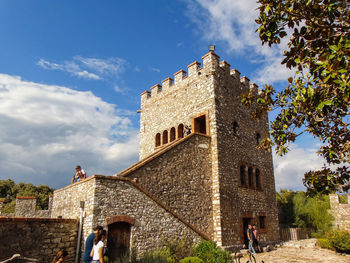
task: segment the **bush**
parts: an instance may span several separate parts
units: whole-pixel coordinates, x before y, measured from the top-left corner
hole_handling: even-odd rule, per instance
[[[215,242],[209,241],[201,241],[198,245],[194,247],[193,251],[195,256],[203,260],[204,263],[219,263],[217,262],[224,263],[231,263],[232,261],[232,257],[231,257],[229,252],[223,250],[214,243]]]
[[[203,263],[203,260],[199,259],[201,258],[195,257],[187,257],[181,260],[180,261],[179,263]]]
[[[338,231],[332,231],[326,234],[326,239],[328,239],[333,248],[338,252],[342,253],[346,253],[350,254],[350,232],[348,231],[340,231],[336,230]]]
[[[324,238],[321,238],[317,239],[317,246],[318,246],[322,248],[334,250],[333,246],[332,245],[328,239]]]

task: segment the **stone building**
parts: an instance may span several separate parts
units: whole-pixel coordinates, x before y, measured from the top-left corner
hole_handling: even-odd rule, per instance
[[[350,231],[350,194],[347,194],[347,203],[340,203],[338,194],[331,194],[329,195],[330,201],[330,211],[334,218],[333,225],[333,227],[337,229],[346,230]]]
[[[167,78],[141,95],[140,142],[140,161],[117,175],[136,179],[139,185],[149,191],[186,220],[221,246],[235,246],[243,243],[245,239],[245,230],[249,222],[254,222],[260,227],[261,241],[275,241],[279,239],[278,216],[275,198],[275,185],[271,153],[256,148],[261,138],[268,136],[268,121],[267,114],[259,120],[251,119],[249,110],[240,103],[240,95],[249,88],[257,88],[246,76],[240,77],[240,71],[230,68],[230,64],[219,60],[219,56],[211,51],[202,57],[202,65],[196,61],[188,65],[188,74],[183,70],[176,72],[173,79]],[[192,136],[185,136],[183,130],[184,126],[191,126]]]
[[[191,242],[197,242],[201,239],[213,240],[222,247],[242,246],[247,240],[245,234],[248,223],[256,223],[259,229],[261,243],[273,243],[279,241],[278,215],[275,196],[275,185],[271,153],[257,148],[261,138],[268,136],[268,121],[267,114],[258,120],[251,119],[249,110],[242,105],[239,96],[249,88],[258,89],[247,77],[241,77],[238,70],[230,69],[230,65],[212,51],[202,57],[202,64],[196,61],[187,66],[188,71],[180,70],[174,74],[174,79],[168,78],[141,94],[140,127],[140,161],[113,176],[95,175],[84,180],[55,191],[51,206],[51,218],[75,219],[80,218],[83,228],[81,240],[85,240],[95,225],[99,224],[108,229],[108,248],[114,259],[134,248],[139,255],[162,244],[165,239],[186,239]],[[185,127],[190,127],[191,133],[185,131]]]

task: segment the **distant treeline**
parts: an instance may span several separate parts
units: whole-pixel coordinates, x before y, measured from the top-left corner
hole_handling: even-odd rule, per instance
[[[46,185],[42,185],[36,186],[30,183],[23,183],[21,182],[16,184],[13,180],[9,179],[7,180],[0,180],[0,198],[5,198],[4,206],[2,210],[3,213],[13,213],[15,208],[16,196],[32,196],[37,197],[37,209],[48,209],[48,203],[49,195],[53,194],[54,189]]]

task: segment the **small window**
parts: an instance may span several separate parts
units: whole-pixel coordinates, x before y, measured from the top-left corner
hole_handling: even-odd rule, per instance
[[[233,132],[236,136],[238,133],[238,127],[239,127],[237,122],[235,120],[232,124]]]
[[[167,144],[168,142],[168,131],[167,130],[163,131],[162,145],[163,144]]]
[[[161,142],[161,134],[159,133],[157,133],[155,139],[155,147],[156,147],[160,146]]]
[[[254,186],[253,183],[253,169],[254,168],[250,167],[248,169],[248,179],[249,187],[253,187]]]
[[[174,127],[172,127],[170,131],[170,142],[174,141],[176,137],[176,132]]]
[[[242,165],[240,167],[240,181],[242,186],[245,186],[246,184],[246,178],[245,171],[245,167],[246,166]]]
[[[261,181],[260,176],[260,171],[261,170],[257,169],[255,171],[256,187],[257,189],[261,189],[261,184],[260,179]]]
[[[265,229],[266,227],[266,216],[259,216],[259,228],[261,229]]]
[[[257,133],[256,136],[256,144],[259,145],[261,141],[261,137],[260,133]]]
[[[181,124],[179,126],[178,124],[177,134],[178,132],[178,137],[179,139],[184,137],[184,126],[185,125]]]

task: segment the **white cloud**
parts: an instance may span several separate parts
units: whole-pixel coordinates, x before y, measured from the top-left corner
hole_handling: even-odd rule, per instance
[[[64,71],[72,74],[79,77],[87,79],[96,80],[101,80],[110,77],[114,78],[118,78],[125,70],[125,69],[128,64],[125,59],[117,58],[109,58],[105,59],[91,58],[86,58],[79,56],[74,56],[72,60],[66,61],[60,64],[48,61],[43,58],[38,61],[37,65],[45,69],[50,70],[55,70]]]
[[[276,184],[276,190],[282,189],[303,190],[306,188],[303,185],[302,180],[304,177],[304,173],[310,170],[314,170],[321,169],[324,163],[324,159],[316,154],[317,148],[304,149],[295,144],[291,144],[290,150],[287,155],[282,157],[274,153],[274,169]]]
[[[201,36],[205,41],[214,43],[218,42],[225,47],[223,49],[230,53],[238,53],[243,56],[252,63],[260,63],[259,68],[248,78],[260,85],[277,82],[285,80],[284,76],[290,76],[295,74],[279,63],[282,61],[282,55],[287,46],[287,38],[282,41],[281,45],[272,47],[262,46],[257,31],[258,25],[254,22],[258,15],[258,5],[256,0],[193,0],[191,1],[186,1],[187,5],[187,14],[189,18],[196,26],[197,34]]]
[[[86,169],[89,175],[96,174],[112,175],[136,161],[138,157],[138,129],[134,129],[129,118],[122,112],[128,112],[104,101],[90,92],[84,92],[76,91],[66,87],[51,85],[40,84],[23,80],[19,77],[4,74],[0,74],[0,164],[1,170],[0,179],[12,178],[17,181],[24,181],[28,182],[46,184],[56,187],[61,187],[69,183],[74,170],[75,165],[80,164]]]
[[[152,70],[150,71],[159,72],[157,73],[161,72],[160,69],[153,67],[149,68]]]

